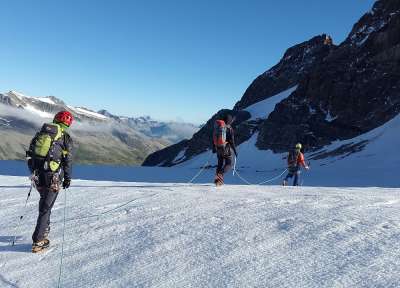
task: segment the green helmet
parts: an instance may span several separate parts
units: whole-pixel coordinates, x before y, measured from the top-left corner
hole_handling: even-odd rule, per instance
[[[302,144],[301,143],[297,143],[295,147],[297,150],[301,150],[302,148]]]

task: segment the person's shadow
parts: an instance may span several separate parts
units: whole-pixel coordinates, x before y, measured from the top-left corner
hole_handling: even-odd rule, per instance
[[[24,253],[31,252],[32,246],[31,244],[23,243],[18,243],[23,239],[21,235],[16,237],[14,245],[12,245],[12,241],[13,241],[15,236],[0,236],[0,243],[2,243],[0,246],[0,253],[3,252],[22,252]]]

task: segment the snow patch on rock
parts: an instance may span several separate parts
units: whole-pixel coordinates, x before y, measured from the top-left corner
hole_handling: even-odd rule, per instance
[[[248,111],[251,115],[251,120],[264,119],[268,118],[269,114],[273,111],[276,105],[288,97],[297,89],[297,85],[293,87],[278,94],[261,101],[258,102],[244,109],[244,111]]]
[[[47,97],[33,97],[33,99],[49,104],[56,105],[56,103],[51,99]]]
[[[186,158],[185,155],[187,149],[182,149],[184,150],[181,150],[177,156],[176,156],[172,162],[172,163],[176,164],[174,163],[178,163],[182,161]]]
[[[93,111],[89,110],[85,108],[80,107],[76,107],[68,106],[70,109],[77,113],[88,117],[92,117],[105,120],[110,118],[103,115]]]

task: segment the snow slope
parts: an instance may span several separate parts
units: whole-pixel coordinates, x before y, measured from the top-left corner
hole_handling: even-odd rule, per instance
[[[342,188],[255,186],[225,186],[222,190],[208,185],[125,183],[79,181],[68,191],[67,219],[65,231],[64,264],[60,287],[270,287],[398,287],[400,280],[400,249],[398,243],[400,239],[400,189],[364,188]],[[34,192],[26,210],[26,216],[18,233],[18,243],[13,247],[7,244],[15,233],[15,225],[23,207],[27,191],[25,178],[0,176],[0,287],[57,287],[61,247],[64,191],[59,197],[53,209],[51,239],[54,247],[45,254],[35,255],[30,253],[30,235],[34,227],[37,207],[38,195]],[[92,216],[100,213],[107,213],[101,216]]]
[[[398,174],[400,167],[400,159],[398,151],[400,144],[400,114],[382,126],[355,138],[343,141],[337,141],[316,152],[305,154],[306,158],[311,159],[311,170],[302,175],[304,185],[311,186],[353,186],[364,187],[369,186],[392,187],[400,187],[400,178]],[[241,144],[238,149],[238,161],[237,166],[240,173],[246,180],[252,183],[257,183],[275,177],[284,171],[286,167],[286,154],[275,154],[271,151],[260,150],[255,146],[258,134],[254,134],[249,140]],[[203,166],[209,158],[209,165],[216,166],[216,156],[209,151],[177,166],[177,168],[192,169]],[[338,150],[355,145],[366,146],[353,153],[347,152],[336,155]],[[232,179],[228,177],[228,183],[245,183],[237,178]],[[325,153],[327,157],[316,157]],[[281,179],[271,183],[276,185]]]
[[[274,110],[276,105],[288,97],[293,92],[297,89],[297,85],[293,87],[278,94],[261,101],[254,104],[246,108],[244,111],[248,111],[251,115],[252,117],[248,120],[265,119],[266,119],[270,113]]]

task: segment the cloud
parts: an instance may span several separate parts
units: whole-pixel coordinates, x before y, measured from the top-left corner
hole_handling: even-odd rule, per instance
[[[52,118],[42,117],[28,110],[8,106],[0,103],[0,117],[10,120],[11,126],[14,118],[28,122],[36,126],[40,127],[43,123],[52,121]],[[83,122],[75,121],[73,125],[74,130],[90,132],[110,132],[114,129],[122,129],[113,123],[109,122],[100,123],[102,122]]]
[[[6,118],[15,118],[23,120],[31,123],[36,126],[40,126],[43,122],[47,120],[47,121],[50,119],[47,119],[39,117],[31,112],[23,109],[11,107],[3,104],[0,104],[0,117]],[[12,119],[11,119],[10,123],[12,126]]]

